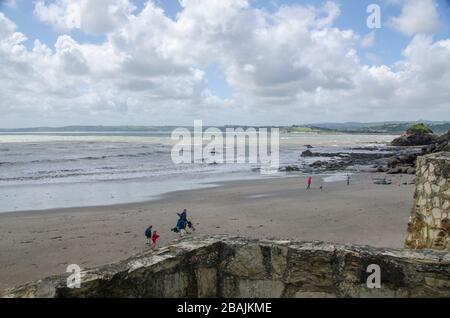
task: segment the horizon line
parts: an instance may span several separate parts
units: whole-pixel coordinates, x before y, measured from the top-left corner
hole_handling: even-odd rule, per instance
[[[254,124],[227,124],[215,125],[203,124],[203,126],[225,127],[230,126],[237,127],[235,126],[254,127],[282,127],[305,126],[309,126],[329,124],[341,125],[346,124],[380,124],[399,123],[397,124],[406,123],[418,123],[416,122],[435,123],[433,124],[440,123],[444,124],[446,123],[450,123],[450,120],[433,120],[420,119],[416,120],[402,120],[380,121],[357,121],[335,122],[328,121],[322,122],[305,123],[283,124],[260,125]],[[69,124],[71,125],[53,126],[34,126],[22,127],[6,128],[0,127],[0,131],[5,131],[27,129],[42,129],[44,128],[57,129],[73,127],[140,127],[146,128],[169,127],[193,127],[193,125],[184,125],[170,124],[162,125],[124,124],[113,124],[109,125],[101,124],[91,124],[87,125],[79,124]]]

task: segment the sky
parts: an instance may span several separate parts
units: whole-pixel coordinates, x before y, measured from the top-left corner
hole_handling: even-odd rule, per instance
[[[286,125],[325,122],[415,120],[450,120],[450,0],[336,0],[330,1],[284,0],[0,0],[0,128],[78,125],[192,125],[194,120],[201,120],[208,125]]]

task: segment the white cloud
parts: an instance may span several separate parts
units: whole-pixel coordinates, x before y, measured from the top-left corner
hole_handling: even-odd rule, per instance
[[[89,67],[87,63],[86,59],[81,51],[79,45],[69,36],[65,35],[59,37],[55,45],[56,50],[56,54],[62,66],[64,72],[70,75],[85,74],[89,71]]]
[[[281,6],[272,13],[252,7],[248,1],[223,0],[217,1],[183,0],[181,4],[183,8],[175,20],[170,19],[153,1],[148,2],[141,12],[137,12],[127,5],[128,1],[114,1],[123,9],[118,10],[117,19],[83,27],[83,13],[79,18],[79,24],[67,19],[65,1],[56,1],[62,11],[42,2],[36,4],[36,12],[45,7],[44,20],[69,30],[74,25],[87,32],[104,32],[106,40],[100,44],[79,43],[69,35],[60,35],[52,49],[36,40],[31,51],[23,44],[26,38],[4,14],[0,13],[0,93],[1,125],[9,124],[12,118],[18,122],[54,120],[73,120],[69,123],[143,123],[152,124],[191,123],[195,117],[211,123],[288,123],[330,120],[368,120],[434,118],[448,117],[450,77],[450,40],[434,41],[429,36],[415,35],[404,51],[402,59],[392,66],[383,65],[380,60],[377,66],[367,66],[361,62],[357,52],[361,45],[371,46],[375,35],[369,34],[363,37],[352,30],[342,30],[333,25],[340,12],[339,7],[331,2],[321,6]],[[208,86],[206,70],[209,65],[216,65],[234,91],[234,96],[226,99],[216,96]],[[100,22],[104,12],[98,12]]]
[[[68,0],[59,0],[54,3],[49,3],[48,5],[42,0],[41,0],[36,3],[35,7],[34,12],[37,18],[42,21],[52,25],[58,30],[62,31],[80,28],[81,24],[81,16],[80,7],[79,3]]]
[[[410,36],[420,33],[425,33],[427,34],[432,33],[439,29],[440,25],[438,6],[435,0],[406,0],[403,5],[400,16],[391,18],[389,22],[390,25],[403,34]]]
[[[60,31],[66,31],[74,29],[81,29],[87,33],[96,34],[103,34],[113,31],[127,22],[130,15],[136,8],[127,0],[80,0],[76,1],[68,0],[58,0],[48,3],[43,0],[39,0],[35,6],[34,14],[40,20],[53,26]]]

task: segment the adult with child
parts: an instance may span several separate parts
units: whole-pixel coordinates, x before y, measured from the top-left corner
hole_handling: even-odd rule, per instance
[[[184,236],[184,234],[187,224],[187,209],[184,209],[183,212],[177,214],[179,218],[176,225],[172,230],[173,231],[176,233],[180,233],[181,236]]]
[[[181,213],[177,213],[177,214],[179,218],[177,222],[176,227],[171,230],[175,232],[176,233],[180,233],[181,236],[185,236],[184,235],[188,228],[193,229],[191,230],[195,231],[195,229],[192,223],[187,217],[187,209],[184,209]]]

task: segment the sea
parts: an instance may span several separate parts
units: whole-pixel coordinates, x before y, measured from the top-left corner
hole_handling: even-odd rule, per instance
[[[9,212],[43,210],[61,208],[99,206],[149,201],[169,192],[217,186],[222,182],[226,181],[281,177],[285,177],[285,173],[270,175],[261,174],[257,163],[226,163],[220,164],[194,163],[174,164],[170,154],[177,140],[173,140],[168,132],[108,132],[94,133],[66,132],[62,133],[46,132],[38,133],[0,133],[0,212]],[[392,135],[372,134],[347,134],[292,133],[280,135],[280,166],[294,165],[306,166],[319,158],[303,158],[299,155],[310,145],[314,147],[314,152],[331,152],[350,151],[354,148],[359,148],[358,152],[365,152],[364,147],[375,147],[386,143],[397,137]],[[340,175],[335,173],[325,177],[325,181],[337,181]]]

